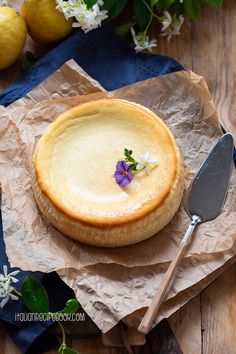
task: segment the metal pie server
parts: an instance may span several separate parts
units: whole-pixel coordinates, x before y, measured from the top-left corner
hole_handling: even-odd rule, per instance
[[[167,292],[170,283],[174,275],[178,265],[183,256],[194,230],[198,224],[215,219],[221,212],[226,198],[233,164],[233,155],[234,149],[233,138],[231,134],[225,134],[218,142],[212,150],[207,158],[200,168],[195,178],[190,186],[185,199],[185,208],[191,219],[191,223],[179,246],[175,257],[172,261],[163,279],[159,289],[145,315],[138,329],[142,333],[148,333]]]

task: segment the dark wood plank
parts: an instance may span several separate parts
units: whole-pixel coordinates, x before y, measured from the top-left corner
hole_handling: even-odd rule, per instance
[[[231,354],[236,353],[236,342],[235,338],[236,322],[236,265],[234,265],[221,276],[201,294],[202,312],[203,345],[203,354]]]
[[[201,354],[202,345],[201,334],[201,317],[200,296],[197,297],[190,301],[168,319],[170,325],[175,335],[184,354]]]

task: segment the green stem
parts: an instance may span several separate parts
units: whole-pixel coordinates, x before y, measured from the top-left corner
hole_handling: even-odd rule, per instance
[[[152,9],[148,4],[146,1],[147,0],[142,0],[145,5],[149,11],[151,13],[152,17],[156,17],[159,21],[160,19],[160,17],[155,14]]]
[[[63,325],[62,326],[61,322],[57,321],[58,324],[61,330],[62,334],[62,345],[65,345],[66,347],[66,340],[65,331]]]
[[[21,291],[20,293],[16,288],[15,289],[14,287],[14,291],[18,296],[22,297]]]
[[[152,9],[146,1],[147,0],[142,0],[146,7],[147,7],[151,14],[153,14],[153,13]]]
[[[151,18],[150,19],[144,32],[145,34],[145,36],[151,24],[153,19],[153,15],[149,17]]]

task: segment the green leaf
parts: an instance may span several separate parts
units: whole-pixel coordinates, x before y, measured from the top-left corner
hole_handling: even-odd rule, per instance
[[[139,26],[141,32],[145,31],[146,28],[150,20],[151,14],[149,10],[143,1],[144,0],[134,0],[134,11],[135,17]]]
[[[181,16],[179,15],[184,15],[185,13],[185,9],[183,3],[175,2],[173,5],[173,7],[177,17]]]
[[[117,0],[103,0],[103,8],[109,11],[114,5],[116,1]]]
[[[84,0],[84,2],[87,6],[88,8],[92,8],[92,6],[96,4],[97,0]]]
[[[39,58],[33,53],[29,51],[26,51],[23,56],[22,59],[22,69],[25,71],[29,69]]]
[[[132,154],[132,150],[128,150],[126,147],[124,150],[124,154],[126,157],[130,157],[128,156]]]
[[[30,311],[37,313],[47,313],[49,310],[49,304],[48,295],[45,289],[41,283],[37,280],[32,277],[28,276],[27,276],[24,280],[21,287],[21,291],[24,303]]]
[[[103,4],[102,8],[108,10],[108,19],[111,20],[115,18],[116,17],[121,14],[121,13],[124,9],[128,1],[129,0],[118,0],[120,1],[114,0],[103,0],[104,4]]]
[[[69,314],[76,313],[78,310],[80,306],[80,304],[78,300],[76,299],[71,299],[67,301],[66,304],[65,308],[62,310],[55,313],[64,313]]]
[[[176,0],[159,0],[156,5],[157,9],[162,12],[163,11],[168,10],[175,1]]]
[[[58,354],[79,354],[78,352],[71,348],[66,346],[65,344],[62,344],[59,349],[58,352]]]
[[[135,24],[135,22],[127,22],[129,23],[124,23],[124,24],[119,26],[115,28],[114,29],[114,30],[119,36],[124,37],[130,32],[130,27],[133,27]]]
[[[77,354],[79,353],[71,348],[67,347],[66,348],[64,351],[64,354]]]
[[[127,148],[124,149],[125,161],[128,162],[135,162],[134,158],[132,156],[133,152],[132,150],[128,150]]]
[[[201,14],[200,9],[200,1],[198,0],[184,0],[184,2],[183,2],[186,14],[190,19],[194,20],[199,19]]]
[[[159,0],[151,0],[151,7],[155,6],[156,4]]]
[[[79,353],[71,348],[67,347],[66,347],[64,351],[64,354],[77,354]]]
[[[211,6],[221,7],[223,4],[223,0],[204,0],[204,3]]]
[[[129,166],[129,167],[132,171],[136,171],[137,169],[138,162],[133,162],[135,163],[131,163]]]

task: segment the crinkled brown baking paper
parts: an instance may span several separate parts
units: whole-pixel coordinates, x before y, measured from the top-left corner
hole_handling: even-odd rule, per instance
[[[168,262],[172,259],[190,221],[182,206],[168,226],[151,239],[132,246],[115,249],[97,248],[74,242],[57,231],[44,219],[38,210],[32,193],[30,172],[32,156],[35,144],[46,128],[60,113],[78,104],[103,97],[122,98],[145,105],[161,117],[173,132],[184,158],[186,183],[187,187],[197,170],[221,134],[215,110],[204,79],[191,72],[179,72],[148,80],[108,93],[102,92],[102,87],[96,82],[88,77],[74,62],[70,61],[24,98],[6,108],[0,106],[0,169],[3,194],[3,225],[7,252],[11,265],[27,270],[36,270],[46,272],[57,271],[64,281],[72,287],[85,310],[104,333],[113,327],[118,321],[134,311],[149,305],[168,266]],[[203,224],[198,228],[193,241],[181,264],[173,285],[168,293],[167,300],[163,305],[157,321],[171,314],[205,287],[212,278],[231,262],[235,252],[236,220],[236,175],[233,173],[229,194],[223,211],[217,220]],[[44,100],[49,97],[54,99]]]

